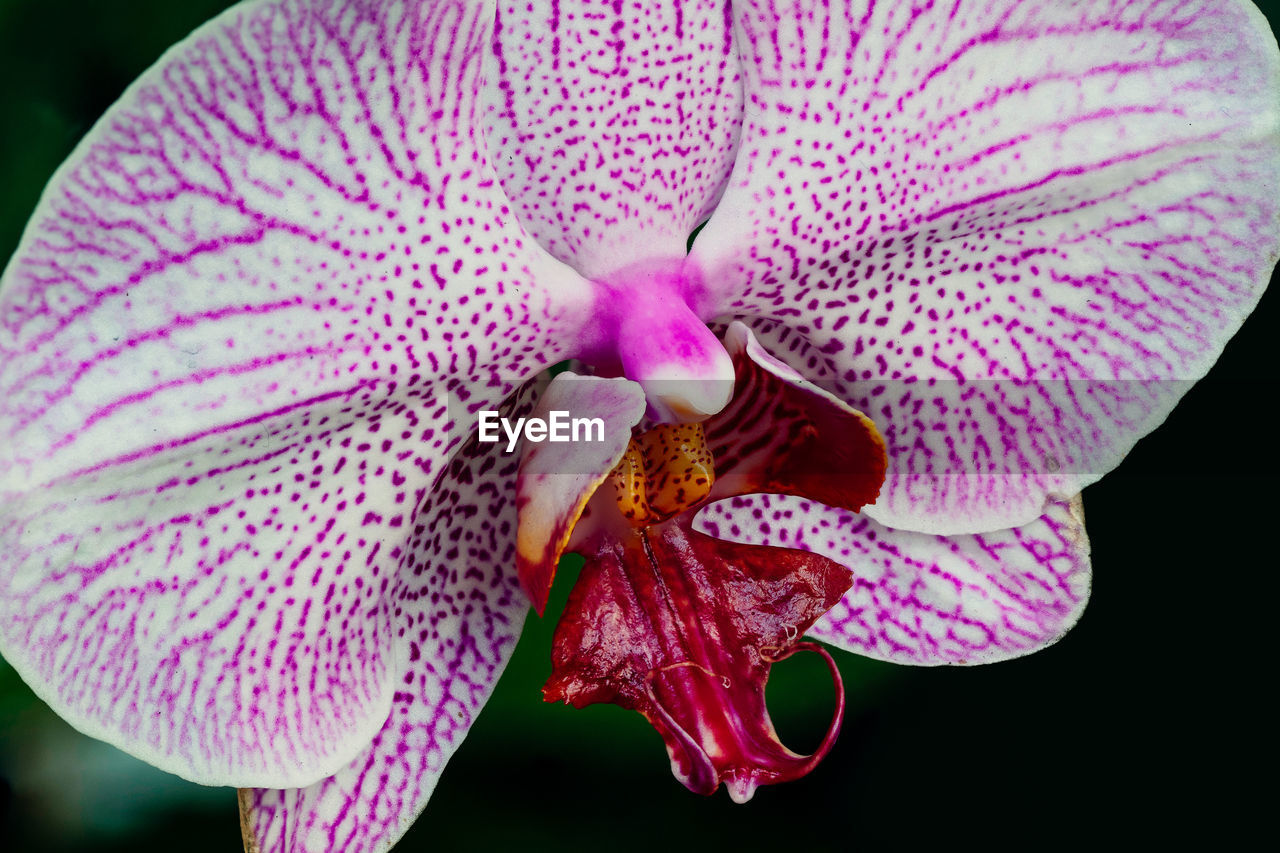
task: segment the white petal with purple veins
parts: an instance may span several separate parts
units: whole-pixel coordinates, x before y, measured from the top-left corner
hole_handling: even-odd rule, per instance
[[[617,3],[612,0],[563,0],[553,3],[512,3],[500,2],[495,50],[491,60],[487,138],[505,191],[512,199],[521,223],[556,257],[589,277],[602,277],[622,267],[647,260],[683,258],[690,231],[710,213],[732,168],[742,113],[740,67],[727,4],[713,0],[673,3]]]
[[[218,784],[303,786],[344,766],[382,725],[393,696],[389,589],[409,543],[415,510],[472,424],[466,411],[491,405],[561,353],[557,342],[572,339],[590,294],[586,282],[545,254],[512,218],[476,129],[477,96],[493,10],[475,3],[329,4],[298,0],[240,4],[172,50],[102,119],[52,181],[0,286],[0,545],[0,644],[4,655],[58,712],[81,728],[190,779]]]
[[[820,352],[842,395],[877,421],[891,449],[890,479],[871,515],[890,526],[944,532],[1000,529],[1036,518],[1048,494],[1072,494],[1116,465],[1136,440],[1161,422],[1190,382],[1202,376],[1255,303],[1274,264],[1280,239],[1279,52],[1263,17],[1240,0],[1107,3],[1009,2],[931,5],[814,3],[798,16],[792,6],[761,1],[740,10],[747,107],[738,159],[723,200],[695,246],[691,260],[722,293],[721,312],[767,318],[792,326]]]
[[[451,462],[443,486],[424,499],[412,521],[412,537],[399,555],[394,579],[386,596],[394,642],[394,699],[385,724],[353,761],[330,778],[303,789],[242,791],[243,828],[262,853],[376,853],[390,849],[423,809],[442,772],[493,689],[519,636],[529,606],[515,573],[516,496],[515,479],[520,455],[505,453],[502,444],[479,443],[473,438]],[[528,391],[504,408],[505,416],[528,416],[532,407]]]

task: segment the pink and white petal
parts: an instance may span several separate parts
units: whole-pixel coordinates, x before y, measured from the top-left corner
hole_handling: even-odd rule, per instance
[[[562,0],[556,3],[519,3],[501,0],[492,63],[487,136],[502,183],[522,223],[552,255],[593,279],[643,261],[683,259],[689,234],[712,211],[732,167],[742,115],[742,89],[731,17],[724,2],[709,0],[675,3],[619,3],[612,0]]]
[[[553,425],[556,412],[562,417],[570,441],[523,442],[516,497],[518,512],[517,571],[526,594],[540,615],[545,608],[556,568],[587,502],[621,459],[630,442],[633,428],[643,418],[646,407],[645,393],[639,384],[625,379],[582,376],[567,371],[553,378],[531,415]],[[599,421],[599,436],[590,421]],[[579,425],[585,427],[585,435],[578,437]]]
[[[921,665],[990,663],[1027,654],[1056,642],[1077,622],[1087,602],[1090,582],[1089,548],[1080,499],[1047,502],[1042,517],[1018,528],[973,535],[945,536],[889,529],[869,518],[788,496],[756,495],[717,503],[705,509],[696,522],[701,531],[733,541],[805,549],[824,555],[848,567],[854,574],[854,585],[840,602],[810,631],[813,636],[855,653],[898,663]]]
[[[1062,495],[1073,487],[1076,472],[1063,469],[1060,462],[1088,441],[1105,442],[1109,438],[1097,428],[1087,433],[1069,428],[1061,419],[1043,416],[1029,403],[1013,412],[1024,421],[1002,418],[999,427],[1023,436],[1021,445],[1010,440],[994,446],[973,434],[997,405],[989,400],[993,395],[1006,403],[1016,386],[932,381],[864,384],[843,379],[832,357],[813,346],[805,335],[786,325],[756,320],[751,328],[762,347],[813,383],[852,406],[868,412],[876,427],[884,426],[890,468],[878,500],[861,511],[876,520],[893,513],[886,509],[896,490],[906,490],[917,499],[911,520],[893,516],[907,528],[949,535],[966,532],[973,517],[1010,515],[1024,505],[1042,506],[1046,496]],[[1108,419],[1136,418],[1134,401],[1153,400],[1165,393],[1171,406],[1191,383],[1170,381],[1062,381],[1040,389],[1038,402],[1051,413],[1064,404],[1105,406]],[[945,436],[946,455],[940,460],[919,433],[938,429],[932,422],[947,415],[957,417],[956,436]],[[927,404],[913,404],[909,429],[896,428],[893,416],[904,389],[928,396]],[[978,464],[963,461],[956,448],[964,446],[967,436],[977,445]],[[968,472],[973,466],[986,473]],[[1142,414],[1152,409],[1137,407]]]
[[[377,383],[402,385],[446,375],[454,385],[492,385],[487,398],[500,401],[541,365],[561,358],[559,341],[572,331],[574,300],[590,298],[587,283],[539,251],[507,213],[474,122],[482,56],[492,25],[482,6],[460,2],[361,5],[344,11],[310,0],[277,0],[240,5],[199,30],[138,81],[86,138],[47,188],[0,290],[0,388],[4,392],[2,470],[34,482],[289,406]]]
[[[411,511],[472,427],[471,413],[503,398],[528,375],[561,356],[585,305],[585,282],[540,250],[510,217],[476,129],[477,91],[492,18],[481,5],[461,2],[333,5],[307,0],[275,0],[238,5],[172,50],[101,120],[49,186],[0,287],[0,651],[55,710],[79,727],[181,776],[212,784],[304,786],[343,767],[383,722],[392,697],[386,592],[409,535]]]
[[[149,454],[53,482],[0,505],[0,538],[4,543],[4,571],[0,575],[0,634],[5,656],[40,696],[71,723],[168,771],[205,784],[307,784],[346,763],[383,724],[394,692],[386,590],[407,536],[411,509],[427,491],[430,453],[397,436],[421,437],[421,425],[404,402],[373,401],[367,395],[262,419],[248,428],[207,436],[170,453]]]
[[[891,449],[890,480],[872,515],[890,526],[949,533],[1003,528],[1035,519],[1047,494],[1073,494],[1114,466],[1139,438],[1162,421],[1190,382],[1202,376],[1254,305],[1277,259],[1280,208],[1280,52],[1263,16],[1244,0],[1180,2],[1002,2],[925,5],[877,4],[862,12],[834,3],[809,3],[806,14],[762,0],[739,13],[748,103],[738,159],[724,198],[689,258],[723,294],[716,309],[726,316],[762,317],[790,325],[823,354],[850,401],[875,419]]]
[[[441,487],[426,497],[412,521],[413,535],[401,556],[389,597],[395,656],[395,696],[384,726],[355,760],[332,776],[306,788],[241,790],[242,822],[247,849],[264,853],[373,853],[390,849],[423,810],[445,766],[487,700],[516,643],[529,607],[514,570],[516,519],[515,477],[520,455],[506,452],[502,444],[479,443],[473,438],[451,462]],[[528,415],[531,408],[527,396],[505,411],[509,415]]]

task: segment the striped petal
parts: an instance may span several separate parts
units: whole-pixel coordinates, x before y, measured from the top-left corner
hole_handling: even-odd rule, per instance
[[[1012,2],[929,4],[778,3],[761,0],[738,10],[747,102],[741,145],[729,187],[689,260],[721,292],[718,312],[783,322],[807,339],[846,399],[876,420],[890,448],[890,478],[871,516],[887,525],[942,533],[1002,529],[1036,519],[1048,494],[1073,494],[1117,464],[1137,439],[1161,423],[1189,383],[1203,375],[1259,297],[1280,246],[1280,161],[1277,138],[1280,55],[1262,14],[1243,0],[1180,2]]]
[[[473,427],[471,413],[501,399],[533,372],[561,357],[588,294],[585,281],[544,254],[511,219],[479,136],[477,95],[493,10],[471,2],[352,4],[275,0],[238,5],[170,52],[102,119],[51,182],[0,287],[0,651],[50,705],[73,724],[177,774],[208,784],[305,786],[346,766],[382,727],[397,691],[394,632],[396,574],[415,538],[414,522],[449,456]]]
[[[811,635],[858,654],[899,663],[919,665],[990,663],[1026,654],[1055,642],[1077,622],[1087,602],[1090,579],[1089,552],[1080,500],[1048,502],[1042,517],[1018,528],[975,535],[942,536],[889,529],[868,518],[788,496],[759,495],[723,501],[705,509],[698,519],[698,530],[738,542],[812,550],[853,570],[853,588],[812,630]]]
[[[618,3],[613,0],[563,0],[553,3],[517,3],[504,0],[499,6],[487,135],[504,186],[523,225],[556,257],[593,279],[648,259],[683,259],[689,232],[711,212],[732,166],[741,121],[742,91],[731,19],[723,0],[698,0],[676,3]]]
[[[875,501],[885,476],[886,455],[883,441],[869,418],[806,380],[788,365],[769,354],[746,325],[734,322],[725,333],[725,347],[734,359],[737,380],[731,405],[706,423],[707,442],[715,461],[716,481],[709,494],[712,500],[761,492],[799,496],[854,512]]]
[[[520,454],[507,453],[503,444],[478,442],[474,437],[450,463],[444,485],[426,498],[412,522],[412,537],[402,550],[388,595],[395,667],[393,704],[384,725],[354,760],[330,778],[300,790],[241,790],[242,824],[248,850],[264,853],[373,853],[390,849],[424,808],[445,766],[488,698],[514,647],[529,607],[514,572],[516,509],[515,476]],[[508,417],[528,415],[533,406],[527,394],[503,410]]]

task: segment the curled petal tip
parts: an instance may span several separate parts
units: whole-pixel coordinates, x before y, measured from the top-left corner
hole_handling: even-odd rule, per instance
[[[733,802],[741,805],[751,800],[758,786],[757,780],[750,777],[730,777],[725,780],[725,788]]]

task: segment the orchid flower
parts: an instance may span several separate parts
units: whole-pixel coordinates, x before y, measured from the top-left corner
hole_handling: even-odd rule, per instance
[[[920,665],[1001,661],[1051,644],[1078,620],[1088,594],[1088,549],[1077,497],[1165,418],[1188,383],[1202,377],[1259,297],[1280,245],[1280,57],[1263,17],[1246,2],[900,4],[363,2],[252,0],[199,29],[132,87],[53,178],[0,285],[0,608],[0,651],[56,711],[82,730],[192,781],[240,787],[247,843],[264,850],[388,850],[412,823],[501,673],[531,603],[541,608],[558,554],[571,547],[598,558],[631,533],[600,522],[629,458],[683,423],[707,438],[684,442],[726,485],[658,511],[645,526],[713,542],[714,558],[788,547],[797,562],[850,572],[847,586],[770,642],[800,644],[800,633],[876,658]],[[685,782],[746,797],[754,785],[692,733],[722,672],[676,660],[634,678]],[[523,456],[477,440],[477,413],[546,411],[559,403],[606,420],[609,448],[527,448]],[[826,452],[843,476],[875,446],[888,466],[876,500],[798,482]],[[600,653],[558,638],[555,694],[570,698]],[[599,588],[580,583],[574,638],[599,614]],[[757,642],[748,680],[762,688],[768,662],[790,651]],[[537,374],[568,358],[583,375],[538,383]],[[647,482],[620,506],[638,508],[659,487]],[[654,565],[686,569],[674,544]]]

